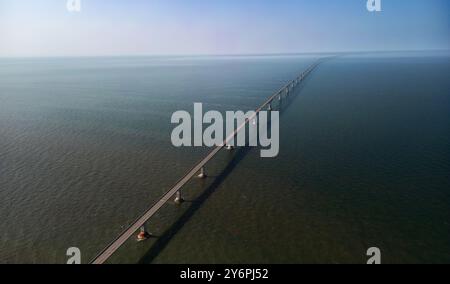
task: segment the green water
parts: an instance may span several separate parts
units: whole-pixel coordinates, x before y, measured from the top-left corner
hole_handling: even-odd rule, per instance
[[[240,148],[232,153],[224,151],[206,168],[210,177],[204,181],[194,180],[184,188],[186,203],[180,206],[168,203],[147,226],[156,238],[139,244],[132,239],[112,257],[111,262],[132,263],[365,263],[367,247],[375,246],[381,249],[383,262],[404,263],[450,262],[450,81],[450,57],[446,53],[348,55],[327,61],[318,67],[299,88],[296,97],[283,102],[280,126],[280,155],[274,159],[259,158],[259,149]],[[206,109],[229,110],[247,110],[257,106],[287,81],[293,78],[321,55],[298,56],[77,58],[43,59],[0,59],[0,240],[0,263],[65,263],[67,247],[75,246],[81,249],[83,262],[87,262],[165,191],[209,149],[197,148],[174,148],[170,141],[172,111],[183,109],[191,111],[193,102],[203,102]]]

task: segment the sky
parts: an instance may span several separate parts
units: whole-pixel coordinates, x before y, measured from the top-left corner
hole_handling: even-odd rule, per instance
[[[81,0],[81,12],[69,12],[66,7],[67,0],[0,0],[0,57],[43,56],[108,56],[131,55],[249,54],[368,51],[450,49],[450,0],[381,0],[382,12],[369,12],[366,7],[367,0],[147,0]]]

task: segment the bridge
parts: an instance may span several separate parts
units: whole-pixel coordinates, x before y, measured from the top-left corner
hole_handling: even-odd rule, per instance
[[[281,100],[283,96],[287,97],[297,85],[301,83],[324,59],[319,59],[294,79],[285,85],[266,100],[260,107],[256,109],[253,115],[249,117],[230,134],[226,137],[221,145],[217,146],[212,150],[202,159],[196,164],[182,177],[178,181],[173,187],[164,193],[162,197],[147,210],[97,255],[91,262],[93,264],[103,264],[132,236],[139,230],[145,233],[145,223],[153,216],[175,195],[175,202],[178,203],[182,202],[182,196],[181,191],[184,185],[190,181],[195,176],[202,178],[206,177],[204,170],[205,165],[224,147],[229,148],[229,143],[246,124],[257,116],[259,112],[265,109],[272,110],[272,104],[274,100]]]

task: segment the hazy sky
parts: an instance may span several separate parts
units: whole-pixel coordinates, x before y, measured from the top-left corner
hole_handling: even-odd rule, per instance
[[[369,13],[366,8],[366,0],[147,0],[81,0],[82,12],[71,13],[66,10],[66,0],[0,0],[0,56],[53,56],[179,54],[231,54],[316,52],[331,51],[444,49],[450,49],[450,0],[381,0],[383,12]]]

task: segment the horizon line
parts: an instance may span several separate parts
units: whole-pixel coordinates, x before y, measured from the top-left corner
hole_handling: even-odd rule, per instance
[[[1,59],[24,58],[82,58],[105,57],[103,58],[112,57],[230,57],[237,56],[235,57],[266,56],[291,56],[300,55],[323,54],[353,54],[376,53],[406,52],[450,52],[450,48],[438,48],[434,49],[403,49],[381,50],[366,50],[344,51],[325,51],[291,52],[284,52],[262,53],[198,53],[184,54],[180,53],[168,54],[157,53],[153,54],[127,54],[95,55],[22,55],[4,56],[0,56]]]

